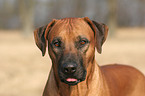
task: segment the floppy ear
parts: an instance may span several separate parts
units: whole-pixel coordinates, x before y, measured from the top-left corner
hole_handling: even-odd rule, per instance
[[[41,51],[42,52],[42,56],[44,56],[46,51],[46,35],[48,34],[52,27],[55,23],[56,20],[54,20],[49,23],[49,24],[36,29],[34,32],[34,36],[35,42],[37,46]]]
[[[90,26],[95,33],[95,39],[96,37],[95,44],[97,45],[95,45],[97,49],[98,53],[100,53],[101,55],[102,50],[102,46],[106,39],[108,34],[108,26],[104,25],[106,24],[95,22],[97,21],[92,21],[87,17],[84,18],[84,19]]]

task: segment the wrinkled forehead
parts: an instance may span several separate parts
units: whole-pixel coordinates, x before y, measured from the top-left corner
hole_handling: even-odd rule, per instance
[[[54,25],[49,33],[49,37],[53,38],[52,39],[56,37],[67,38],[75,38],[79,36],[86,37],[88,39],[94,38],[94,33],[93,31],[87,22],[86,22],[81,18],[65,18],[67,19],[63,19],[57,20],[57,21]]]

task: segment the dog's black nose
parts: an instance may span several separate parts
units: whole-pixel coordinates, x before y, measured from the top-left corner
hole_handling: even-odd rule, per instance
[[[69,74],[75,73],[76,71],[76,67],[78,67],[74,64],[65,64],[64,68],[63,69],[64,73]]]

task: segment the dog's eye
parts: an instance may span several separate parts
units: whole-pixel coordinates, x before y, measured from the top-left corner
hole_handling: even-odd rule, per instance
[[[83,40],[83,41],[80,42],[81,45],[83,45],[87,42]]]
[[[55,41],[53,44],[55,45],[53,46],[60,47],[60,42],[59,41]]]
[[[80,45],[84,45],[88,42],[85,40],[81,40],[80,43]]]

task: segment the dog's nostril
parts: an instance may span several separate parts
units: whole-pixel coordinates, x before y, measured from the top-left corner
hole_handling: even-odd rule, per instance
[[[73,74],[76,70],[76,69],[74,66],[71,70]]]
[[[66,68],[64,68],[64,71],[66,74],[69,70]]]
[[[75,68],[72,68],[72,71],[75,71]]]

